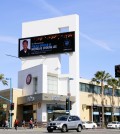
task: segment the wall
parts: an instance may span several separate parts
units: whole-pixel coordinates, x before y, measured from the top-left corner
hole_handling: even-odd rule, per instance
[[[80,111],[80,116],[82,120],[87,120],[85,121],[90,120],[91,120],[91,118],[89,114],[90,111],[91,114],[92,115],[90,107],[88,108],[88,106],[93,106],[93,104],[96,105],[101,106],[102,105],[101,102],[101,95],[95,94],[84,92],[80,92],[79,95],[80,95],[81,103],[79,107],[80,107],[81,113]],[[105,106],[109,106],[109,108],[112,104],[111,105],[112,96],[106,96],[105,94],[104,98],[104,102]],[[115,105],[115,107],[119,107],[120,105],[120,101],[119,97],[114,97]],[[87,107],[84,107],[83,109],[83,105],[86,105]]]
[[[69,78],[73,78],[74,80],[70,82],[70,92],[72,96],[76,96],[76,103],[73,104],[73,109],[71,110],[71,114],[75,114],[79,115],[80,111],[79,105],[80,101],[79,90],[79,16],[75,14],[73,15],[71,15],[53,18],[49,19],[34,21],[30,22],[26,22],[22,24],[22,36],[23,38],[28,37],[38,36],[59,33],[60,28],[68,27],[69,31],[75,31],[75,52],[71,53],[69,53]],[[43,64],[47,66],[47,72],[49,72],[57,74],[61,74],[61,55],[59,54],[56,54],[52,55],[36,56],[25,58],[21,58],[22,64],[22,70],[33,67],[40,64]],[[32,94],[31,88],[30,90],[25,92],[24,95],[31,94]],[[58,89],[58,93],[61,93],[61,88],[65,88],[60,86],[59,85],[60,89]],[[24,92],[25,90],[28,87],[24,87]],[[63,92],[66,94],[67,91]],[[47,84],[47,81],[46,83],[43,84]],[[47,91],[46,88],[45,90]],[[21,81],[20,83],[22,83]],[[21,85],[20,86],[21,88]]]
[[[18,115],[19,116],[22,111],[18,111],[20,110],[17,105],[17,98],[22,96],[22,89],[13,89],[13,96],[14,110],[11,112],[15,114],[14,115],[12,118],[12,126],[14,126],[14,123],[15,119],[19,118],[17,119],[21,119],[20,118],[16,116]]]
[[[38,92],[36,93],[47,93],[47,83],[46,85],[47,81],[47,67],[44,65],[42,64],[34,67],[19,71],[18,75],[18,79],[19,83],[18,82],[18,87],[23,89],[23,96],[30,95],[34,94],[33,83],[33,79],[29,85],[26,84],[26,78],[29,73],[30,75],[31,73],[32,77],[37,77],[38,79]]]

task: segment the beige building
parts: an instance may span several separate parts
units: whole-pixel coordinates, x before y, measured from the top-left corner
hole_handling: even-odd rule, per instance
[[[14,110],[10,111],[10,100],[9,102],[10,98],[10,89],[2,90],[0,92],[0,96],[4,97],[6,99],[4,99],[0,97],[0,105],[1,103],[0,108],[0,124],[2,127],[4,120],[5,122],[5,118],[6,119],[10,120],[10,114],[11,112],[12,120],[12,127],[14,123],[14,120],[19,117],[20,112],[18,108],[17,101],[18,97],[22,96],[22,89],[14,89],[16,88],[12,89],[12,101],[14,104]]]
[[[97,122],[97,123],[101,121],[102,112],[101,97],[101,87],[99,86],[90,84],[90,80],[82,79],[80,79],[80,100],[81,104],[80,105],[80,116],[83,121],[92,121]],[[104,90],[104,100],[105,120],[106,123],[110,121],[111,121],[111,114],[112,98],[112,88],[109,88]],[[120,121],[120,89],[116,89],[115,91],[114,100],[115,104],[113,105],[115,106],[114,111],[114,120],[116,120]]]

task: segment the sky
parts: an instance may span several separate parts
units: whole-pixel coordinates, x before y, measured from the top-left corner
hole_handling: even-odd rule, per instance
[[[14,57],[6,56],[9,55],[18,56],[18,39],[22,37],[22,23],[32,21],[46,19],[56,17],[64,16],[72,14],[78,14],[80,19],[80,29],[79,27],[80,35],[80,77],[87,79],[91,79],[97,71],[102,71],[104,70],[109,73],[115,78],[114,71],[114,66],[120,64],[120,44],[119,46],[120,40],[120,0],[11,0],[13,1],[8,0],[0,1],[0,62],[0,74],[4,74],[6,78],[12,78],[12,87],[17,88],[18,82],[18,73],[21,69],[21,63],[20,59]],[[10,85],[4,86],[0,82],[0,89],[4,89],[9,88]]]

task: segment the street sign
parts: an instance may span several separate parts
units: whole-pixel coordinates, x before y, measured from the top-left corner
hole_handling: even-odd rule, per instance
[[[3,104],[3,108],[6,109],[7,108],[7,104]]]

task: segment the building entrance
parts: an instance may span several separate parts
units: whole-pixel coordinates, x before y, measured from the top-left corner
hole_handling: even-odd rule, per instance
[[[27,106],[23,106],[23,118],[26,122],[30,122],[28,121],[32,118],[34,120],[33,116],[34,118],[33,114],[37,111],[33,110],[33,105],[29,105]]]

